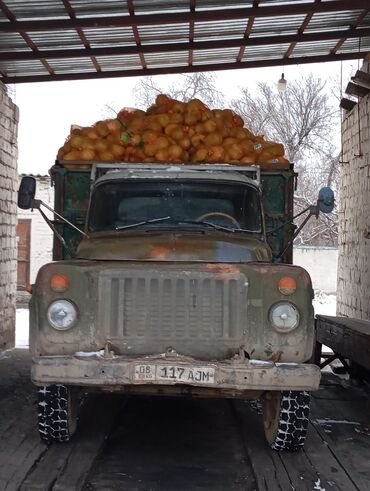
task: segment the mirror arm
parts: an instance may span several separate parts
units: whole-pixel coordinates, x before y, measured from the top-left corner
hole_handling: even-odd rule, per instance
[[[309,211],[308,215],[305,218],[301,224],[295,231],[291,239],[283,250],[279,255],[275,256],[276,259],[279,259],[284,256],[284,255],[295,239],[311,217],[315,215],[316,219],[317,219],[319,215],[319,208],[318,203],[317,205],[313,205],[308,207],[305,211]],[[300,214],[296,215],[296,217],[295,218],[303,213],[302,211]]]
[[[31,208],[34,208],[39,210],[43,217],[47,216],[42,212],[41,208],[41,204],[43,206],[50,211],[64,222],[70,226],[78,232],[87,238],[89,238],[89,237],[85,232],[81,230],[72,223],[59,214],[45,203],[43,201],[39,200],[33,199],[31,204]]]
[[[292,217],[292,220],[284,222],[284,223],[273,229],[268,231],[265,235],[269,235],[283,228],[288,225],[292,225],[292,221],[294,220],[312,208],[311,205],[300,212],[296,215]]]
[[[40,207],[36,207],[36,205],[35,208],[37,208],[43,218],[47,224],[49,226],[56,236],[61,242],[71,257],[73,256],[73,254],[71,250],[67,245],[64,239],[59,233],[56,229],[55,227],[43,211]]]

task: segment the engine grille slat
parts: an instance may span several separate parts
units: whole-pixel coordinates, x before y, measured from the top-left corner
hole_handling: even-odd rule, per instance
[[[161,350],[165,347],[187,345],[187,351],[193,342],[195,351],[201,346],[211,346],[217,339],[225,345],[241,346],[243,339],[243,334],[245,330],[247,302],[247,281],[244,275],[238,272],[230,274],[221,274],[205,271],[140,271],[128,269],[124,271],[106,270],[99,275],[99,291],[98,318],[100,323],[104,323],[105,331],[116,344],[122,342],[130,345],[134,354],[136,345],[140,345],[140,351],[147,349],[149,353]]]

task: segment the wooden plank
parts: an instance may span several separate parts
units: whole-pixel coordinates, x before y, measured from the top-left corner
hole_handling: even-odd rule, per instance
[[[370,322],[351,319],[339,320],[341,318],[334,318],[328,319],[328,317],[318,316],[316,320],[316,333],[317,341],[328,346],[336,352],[370,370]]]
[[[345,92],[349,95],[363,97],[367,95],[370,91],[370,89],[366,87],[349,82],[346,88]]]
[[[347,98],[342,98],[340,102],[340,107],[346,110],[346,111],[350,111],[357,105],[357,101],[352,100]]]
[[[292,453],[282,451],[279,455],[289,475],[293,488],[299,491],[317,489],[333,489],[333,483],[339,484],[334,489],[341,491],[356,491],[356,489],[346,475],[343,469],[337,471],[338,466],[330,451],[317,433],[313,426],[309,423],[307,438],[304,448],[300,451]],[[332,479],[332,473],[336,476],[336,480]],[[327,467],[335,463],[332,468]]]
[[[250,402],[240,401],[234,401],[232,402],[249,459],[251,463],[257,485],[258,491],[284,491],[292,489],[292,483],[285,467],[280,458],[280,454],[269,448],[266,442],[263,429],[262,414],[257,410],[251,410]],[[258,405],[253,404],[254,408],[258,408]]]
[[[253,471],[245,451],[245,446],[229,402],[225,400],[211,400],[190,398],[148,397],[131,397],[123,413],[119,418],[104,450],[95,462],[86,482],[85,489],[117,491],[129,490],[194,491],[214,490],[255,491],[256,487]]]
[[[347,330],[351,330],[355,333],[357,332],[362,333],[366,335],[370,335],[370,321],[361,319],[350,318],[346,317],[333,316],[317,315],[316,319],[322,322],[345,327]]]
[[[47,450],[45,443],[40,440],[36,426],[36,419],[32,411],[28,416],[28,420],[21,420],[11,426],[3,437],[6,444],[0,452],[0,488],[9,491],[18,490],[26,476],[35,463]]]
[[[303,451],[308,460],[315,469],[319,477],[317,478],[321,481],[316,481],[313,489],[317,488],[334,489],[340,491],[357,491],[358,489],[353,482],[342,465],[329,448],[325,438],[319,433],[314,425],[310,423],[306,442]]]
[[[0,489],[9,491],[18,490],[27,474],[36,462],[47,451],[47,447],[39,438],[37,428],[36,390],[32,384],[29,376],[31,357],[27,350],[12,350],[0,356],[0,370],[1,374],[0,385],[1,398],[0,411]]]
[[[370,89],[370,74],[367,73],[361,70],[357,70],[355,74],[351,79],[354,82]]]
[[[48,450],[39,461],[36,466],[25,479],[20,489],[22,491],[47,491],[51,490],[53,485],[57,478],[63,471],[73,448],[73,442],[58,444],[52,444]]]
[[[370,435],[367,429],[361,423],[361,413],[354,414],[352,419],[347,419],[339,409],[340,403],[333,401],[328,401],[322,400],[318,401],[314,399],[313,404],[314,412],[320,414],[324,414],[325,418],[312,418],[312,423],[316,430],[323,440],[327,442],[328,448],[354,484],[360,491],[368,491],[370,488],[370,448],[369,441]]]
[[[57,477],[53,486],[53,491],[76,491],[81,490],[84,484],[88,473],[95,459],[104,445],[106,438],[109,433],[117,413],[122,404],[122,398],[104,394],[99,397],[91,397],[85,410],[81,422],[80,429],[73,443],[73,448],[69,455],[61,474]],[[104,418],[101,417],[104,413]]]

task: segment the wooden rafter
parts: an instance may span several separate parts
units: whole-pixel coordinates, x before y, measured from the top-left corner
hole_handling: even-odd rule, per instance
[[[77,33],[85,49],[89,49],[90,45],[82,29],[83,28],[76,28]],[[67,12],[71,19],[76,19],[76,16],[74,11],[71,5],[69,0],[62,0],[65,8]],[[97,72],[101,72],[101,67],[97,61],[95,56],[91,55],[90,58]]]
[[[325,62],[363,58],[368,54],[364,51],[358,52],[346,53],[298,57],[285,59],[281,58],[277,59],[260,60],[237,63],[222,63],[208,64],[193,66],[182,66],[146,69],[134,69],[114,71],[108,71],[92,73],[64,74],[42,75],[8,76],[3,78],[2,82],[6,84],[11,83],[23,83],[49,81],[112,78],[122,77],[145,76],[164,74],[191,73],[201,71],[213,71],[248,68],[257,68],[269,66],[276,66]]]
[[[301,25],[298,29],[297,34],[303,34],[313,16],[315,12],[315,10],[310,10],[306,15]],[[285,54],[284,53],[284,58],[289,58],[291,55],[297,43],[296,41],[290,44]],[[316,7],[320,2],[320,0],[315,0],[313,7]]]
[[[263,2],[259,0],[248,2],[246,7],[235,8],[226,2],[222,8],[213,7],[213,2],[202,3],[195,0],[188,0],[180,10],[174,9],[171,0],[156,2],[142,2],[135,0],[110,4],[108,9],[104,3],[79,2],[79,7],[83,6],[83,16],[71,0],[61,0],[66,15],[59,16],[59,10],[54,12],[53,2],[47,2],[47,17],[39,16],[37,10],[40,1],[19,2],[16,12],[7,7],[7,0],[0,0],[0,9],[3,13],[3,20],[0,24],[0,80],[4,83],[15,83],[50,80],[69,80],[178,73],[272,66],[362,58],[366,53],[370,39],[370,26],[367,21],[370,10],[370,0],[305,0],[301,2]],[[316,30],[310,28],[316,13],[324,14],[322,24]],[[40,61],[39,69],[34,73],[29,74],[29,67],[36,65],[31,61]],[[346,40],[358,38],[358,43],[348,43],[347,50],[340,50]],[[59,59],[57,73],[53,71],[53,60]],[[90,57],[94,70],[83,62]],[[151,4],[150,12],[138,8]],[[76,33],[71,41],[69,33],[70,29]],[[266,28],[263,33],[259,27],[261,22]],[[98,42],[102,37],[107,41],[103,45]],[[152,66],[149,62],[150,58],[157,60]],[[336,11],[342,15],[336,21]],[[58,45],[53,40],[54,34],[58,40]],[[328,44],[334,47],[329,53]],[[101,64],[104,56],[104,71]],[[69,60],[73,60],[73,71]],[[183,36],[184,29],[188,35]],[[285,26],[288,20],[289,28]]]
[[[150,14],[140,15],[136,14],[121,16],[81,17],[74,19],[54,19],[30,21],[21,21],[1,22],[0,27],[0,32],[43,31],[84,28],[129,27],[133,25],[139,26],[146,25],[159,25],[183,23],[192,21],[197,22],[212,22],[212,21],[245,19],[249,17],[280,17],[306,14],[312,10],[312,2],[284,5],[274,5],[242,8],[199,11],[193,12],[180,12],[161,14]],[[315,12],[352,11],[356,9],[364,9],[368,7],[368,0],[334,0],[329,2],[320,2],[315,7]]]
[[[191,45],[194,41],[194,36],[195,26],[194,21],[190,21],[189,24],[189,44]],[[193,65],[193,49],[189,47],[188,54],[188,65],[191,66]],[[189,5],[190,12],[195,12],[196,2],[196,0],[190,0]]]
[[[146,60],[145,59],[141,44],[141,41],[139,31],[136,23],[132,21],[131,25],[136,45],[137,50],[137,54],[139,55],[141,65],[144,70],[147,68]],[[136,18],[135,14],[133,2],[132,0],[127,0],[127,5],[131,20],[132,19]]]
[[[132,46],[93,48],[67,49],[39,50],[29,51],[0,52],[0,60],[28,60],[37,59],[43,57],[47,59],[58,58],[70,58],[92,56],[106,56],[139,54],[171,52],[175,52],[191,50],[213,50],[225,48],[272,45],[286,43],[310,42],[324,40],[338,39],[344,36],[348,39],[351,38],[366,37],[370,36],[370,27],[357,29],[352,28],[345,31],[331,31],[320,33],[306,33],[272,36],[251,37],[240,39],[221,40],[211,41],[198,41],[182,43],[177,43],[141,45],[139,37],[137,40],[137,46]]]
[[[244,36],[244,39],[248,39],[252,31],[255,18],[254,16],[249,16],[248,21]],[[239,50],[236,61],[241,62],[243,58],[245,51],[245,45],[242,45]],[[260,0],[254,0],[253,2],[253,6],[254,8],[258,7],[259,1]]]
[[[28,47],[34,52],[38,51],[36,46],[33,42],[29,35],[25,32],[21,30],[19,33],[25,42]],[[0,0],[0,9],[8,19],[11,22],[15,22],[15,17],[14,15],[4,2]],[[54,71],[49,64],[45,58],[37,56],[37,57],[40,61],[44,67],[50,75],[54,74]]]
[[[369,13],[370,9],[366,9],[361,12],[361,13],[354,24],[351,27],[354,29],[358,27],[366,16]],[[348,38],[344,37],[343,37],[339,39],[334,48],[330,51],[332,53],[330,54],[335,54],[341,47]]]

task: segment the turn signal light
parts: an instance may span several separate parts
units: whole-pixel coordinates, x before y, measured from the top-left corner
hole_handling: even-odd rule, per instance
[[[56,274],[51,277],[50,284],[51,289],[56,292],[63,292],[67,290],[69,285],[69,280],[67,276],[63,274]]]
[[[296,281],[293,277],[286,276],[281,278],[280,279],[278,283],[278,288],[281,293],[285,295],[289,295],[293,294],[296,290],[297,286]]]

